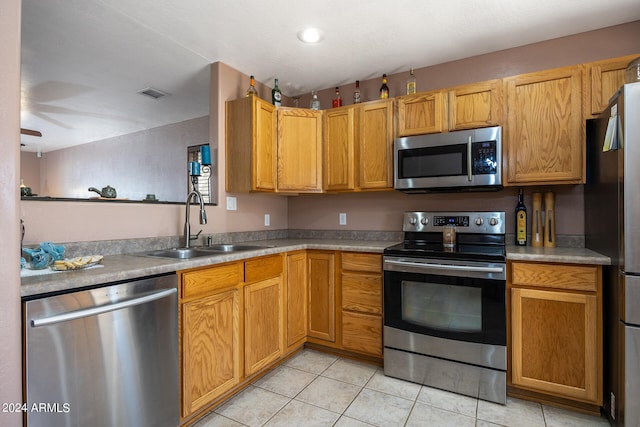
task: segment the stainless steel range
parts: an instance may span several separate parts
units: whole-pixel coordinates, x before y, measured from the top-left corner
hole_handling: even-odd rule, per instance
[[[499,403],[506,404],[506,281],[505,212],[405,212],[403,226],[404,242],[384,250],[384,371],[387,375]]]

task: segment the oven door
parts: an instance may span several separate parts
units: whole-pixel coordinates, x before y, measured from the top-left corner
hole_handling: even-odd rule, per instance
[[[506,275],[504,263],[488,263],[445,260],[430,260],[396,257],[385,257],[384,286],[384,322],[386,326],[414,333],[452,340],[494,345],[506,346]]]

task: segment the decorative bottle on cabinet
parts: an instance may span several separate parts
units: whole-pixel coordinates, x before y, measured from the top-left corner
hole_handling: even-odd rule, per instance
[[[278,84],[278,80],[276,77],[275,81],[275,85],[273,89],[272,90],[272,101],[273,105],[277,106],[281,106],[282,104],[282,94],[279,88]]]
[[[523,199],[523,190],[520,188],[519,192],[517,205],[515,210],[516,228],[516,233],[515,244],[519,246],[526,246],[527,240],[527,214]]]
[[[417,91],[416,79],[414,74],[414,70],[412,67],[410,70],[410,75],[407,81],[406,86],[406,94],[408,95],[415,94]]]
[[[383,73],[382,84],[380,90],[380,99],[385,99],[389,98],[389,89],[387,85],[387,75]]]
[[[316,91],[312,91],[312,97],[310,103],[310,109],[315,110],[319,110],[320,108],[320,104],[317,93]]]
[[[253,75],[251,75],[250,78],[250,83],[249,87],[246,92],[246,96],[248,97],[252,96],[256,96],[258,95],[257,91],[255,87],[255,80]]]
[[[335,97],[332,101],[332,107],[335,108],[342,106],[342,101],[341,99],[339,87],[336,87],[335,90]]]
[[[353,103],[356,104],[357,104],[361,102],[361,97],[359,84],[359,80],[356,80],[356,84],[354,93],[353,94]]]
[[[531,235],[532,239],[531,246],[534,247],[542,247],[543,245],[544,236],[542,200],[542,193],[538,192],[534,192],[532,196],[532,231]]]

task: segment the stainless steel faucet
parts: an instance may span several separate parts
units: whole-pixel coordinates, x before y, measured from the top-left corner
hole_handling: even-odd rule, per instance
[[[186,201],[186,210],[184,232],[185,243],[184,247],[189,249],[191,240],[196,240],[202,231],[201,229],[197,234],[192,236],[190,233],[190,210],[191,198],[196,197],[199,202],[200,206],[200,224],[206,224],[207,222],[206,212],[204,206],[204,202],[203,198],[199,192],[194,186],[193,190],[188,194]]]

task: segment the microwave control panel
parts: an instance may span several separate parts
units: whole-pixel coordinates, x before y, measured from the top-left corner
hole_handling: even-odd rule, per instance
[[[474,175],[491,174],[496,174],[498,163],[496,145],[496,141],[488,141],[484,142],[476,142],[472,144],[473,172]]]

